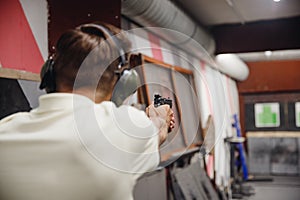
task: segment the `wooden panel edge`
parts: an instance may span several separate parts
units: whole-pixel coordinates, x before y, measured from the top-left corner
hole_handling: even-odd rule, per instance
[[[154,58],[144,55],[143,54],[144,61],[151,63],[156,64],[169,69],[173,69],[173,65],[162,62],[164,61],[157,60]]]
[[[21,70],[10,69],[6,68],[0,68],[0,77],[3,78],[19,79],[26,80],[35,81],[40,82],[40,75],[34,73]]]
[[[172,65],[159,60],[157,60],[154,58],[144,55],[143,56],[144,60],[147,62],[159,65],[162,67],[169,68],[167,69],[172,69],[181,73],[187,74],[189,75],[193,75],[193,71],[188,69],[183,68],[179,66],[174,66]]]
[[[193,71],[188,69],[183,68],[178,66],[174,66],[174,70],[179,72],[182,73],[190,75],[193,75]]]

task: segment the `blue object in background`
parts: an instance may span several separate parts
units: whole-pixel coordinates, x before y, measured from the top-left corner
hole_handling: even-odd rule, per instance
[[[243,173],[243,178],[244,180],[248,180],[248,170],[246,162],[246,160],[245,156],[243,143],[241,143],[237,144],[237,145],[239,153],[239,158],[238,163],[241,164]],[[233,127],[236,128],[237,133],[237,137],[242,137],[241,134],[240,125],[239,127],[239,122],[237,114],[234,114],[233,116],[234,120]]]

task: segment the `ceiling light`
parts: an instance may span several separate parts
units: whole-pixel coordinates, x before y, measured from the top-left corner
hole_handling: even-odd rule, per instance
[[[268,57],[272,55],[272,51],[265,51],[265,55]]]
[[[272,0],[275,2],[280,2],[280,0]]]

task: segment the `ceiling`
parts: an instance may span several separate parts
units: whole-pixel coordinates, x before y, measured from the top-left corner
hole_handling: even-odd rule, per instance
[[[242,24],[250,22],[258,21],[263,20],[269,20],[300,16],[300,0],[282,0],[279,2],[275,2],[272,0],[172,0],[174,1],[193,18],[198,22],[206,26],[211,26],[223,24],[241,23]]]
[[[272,50],[300,49],[300,0],[282,0],[279,2],[275,2],[272,0],[171,0],[176,4],[198,24],[210,30],[216,41],[217,47],[216,53],[239,53]]]

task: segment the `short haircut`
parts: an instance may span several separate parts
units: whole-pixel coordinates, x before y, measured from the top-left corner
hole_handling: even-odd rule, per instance
[[[75,29],[69,30],[62,34],[57,43],[56,48],[56,52],[54,56],[54,68],[56,75],[56,83],[58,87],[62,86],[71,90],[80,88],[81,87],[93,87],[101,90],[105,93],[110,92],[111,84],[114,77],[114,73],[117,69],[119,64],[119,51],[117,48],[122,48],[126,53],[125,55],[127,59],[131,44],[123,32],[114,26],[106,23],[96,22],[98,23],[93,23],[104,27],[116,37],[119,47],[115,43],[106,33],[94,27],[88,28],[81,28],[84,26],[80,26]],[[84,61],[84,69],[80,68],[82,65]],[[78,72],[80,72],[80,76],[78,76]]]

